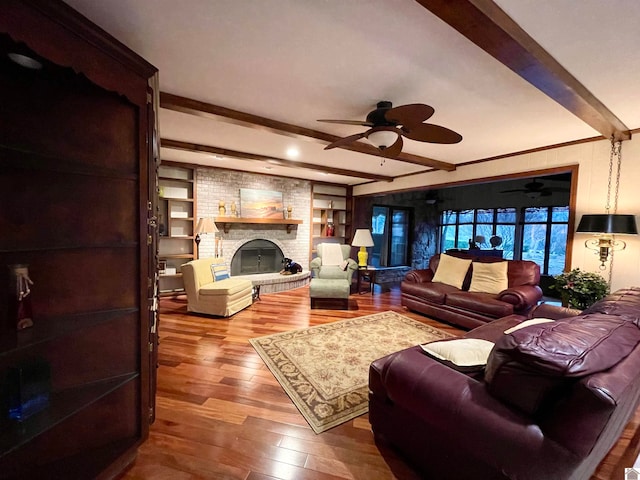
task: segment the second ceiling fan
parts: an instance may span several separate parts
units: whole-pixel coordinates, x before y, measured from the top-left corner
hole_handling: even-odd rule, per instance
[[[530,198],[534,199],[540,197],[544,197],[551,196],[555,192],[570,192],[569,188],[565,187],[548,187],[542,182],[535,178],[532,181],[524,184],[523,188],[510,189],[501,191],[499,193],[522,193]]]
[[[435,124],[423,123],[433,115],[434,110],[431,106],[424,104],[410,104],[394,107],[390,101],[382,101],[377,103],[377,108],[368,114],[365,121],[349,120],[330,120],[322,119],[317,121],[329,123],[364,126],[371,127],[363,132],[342,138],[326,146],[325,150],[343,146],[364,138],[380,150],[383,156],[389,158],[395,158],[401,153],[403,146],[402,136],[410,139],[423,142],[445,144],[454,144],[462,141],[462,136],[453,130]]]

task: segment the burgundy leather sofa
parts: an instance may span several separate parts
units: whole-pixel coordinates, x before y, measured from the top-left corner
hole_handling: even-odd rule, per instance
[[[525,320],[523,316],[513,315],[490,323],[466,333],[465,337],[495,341],[484,372],[464,373],[445,365],[423,353],[420,347],[413,347],[376,360],[370,367],[370,421],[377,440],[391,444],[426,478],[439,480],[454,479],[583,480],[589,478],[619,437],[640,404],[640,288],[620,290],[581,313],[543,304],[532,311],[534,317],[565,317],[554,322],[530,326],[506,335],[503,330]]]
[[[430,258],[428,269],[413,270],[407,274],[401,285],[401,303],[409,309],[468,329],[477,327],[487,322],[513,314],[525,315],[542,297],[542,291],[539,286],[540,278],[540,267],[534,262],[522,260],[504,260],[493,257],[475,257],[457,252],[454,256],[472,259],[472,261],[485,263],[503,261],[508,261],[508,288],[497,294],[468,292],[472,274],[472,266],[470,267],[461,289],[445,284],[432,281],[438,266],[440,255],[435,255]]]

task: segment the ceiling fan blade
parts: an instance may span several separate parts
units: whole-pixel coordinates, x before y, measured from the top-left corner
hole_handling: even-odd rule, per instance
[[[395,143],[389,147],[381,150],[382,155],[387,158],[395,158],[402,152],[403,142],[402,138],[399,134]]]
[[[501,193],[513,193],[524,192],[528,192],[531,190],[523,189],[511,189],[509,190],[505,190],[498,192]]]
[[[431,106],[423,104],[408,104],[389,109],[385,114],[386,121],[402,125],[409,130],[430,118],[433,114],[434,110]]]
[[[351,143],[360,139],[361,138],[365,137],[368,132],[367,131],[342,138],[328,145],[324,149],[326,150],[342,146]]]
[[[410,139],[425,142],[443,144],[453,144],[458,143],[462,140],[462,136],[456,132],[447,128],[438,125],[423,123],[408,130],[403,127],[402,129],[403,135]]]
[[[534,181],[525,184],[524,187],[528,190],[534,191],[536,190],[540,190],[544,187],[544,183],[538,181],[534,179]]]
[[[321,119],[316,121],[320,122],[336,124],[352,125],[363,126],[373,127],[373,124],[370,122],[354,120],[335,120],[325,119]]]

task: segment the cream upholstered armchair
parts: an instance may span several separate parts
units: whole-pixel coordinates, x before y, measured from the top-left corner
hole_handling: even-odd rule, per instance
[[[187,311],[227,317],[232,315],[252,304],[252,294],[253,286],[251,281],[244,278],[229,277],[224,258],[206,258],[189,262],[181,266],[184,284],[188,302]]]
[[[310,266],[313,277],[310,284],[310,290],[311,308],[316,308],[323,300],[338,300],[344,308],[348,308],[348,299],[350,292],[353,275],[357,268],[357,262],[349,257],[351,249],[349,245],[330,243],[322,243],[317,245],[317,257],[311,261]]]

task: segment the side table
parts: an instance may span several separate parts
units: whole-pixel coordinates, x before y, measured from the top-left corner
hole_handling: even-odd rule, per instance
[[[377,266],[368,266],[364,267],[358,267],[357,274],[357,293],[362,294],[371,293],[372,296],[374,292],[374,286],[378,281],[378,273],[382,274],[382,281],[385,282],[385,272],[389,272],[393,273],[395,271],[401,273],[402,270],[410,269],[408,266],[377,267]],[[363,282],[368,282],[368,288],[363,289]]]
[[[365,267],[358,267],[357,274],[357,293],[362,294],[371,293],[373,296],[374,285],[376,282],[376,274],[379,268],[371,266]],[[368,288],[365,290],[363,290],[362,282],[368,282]]]

